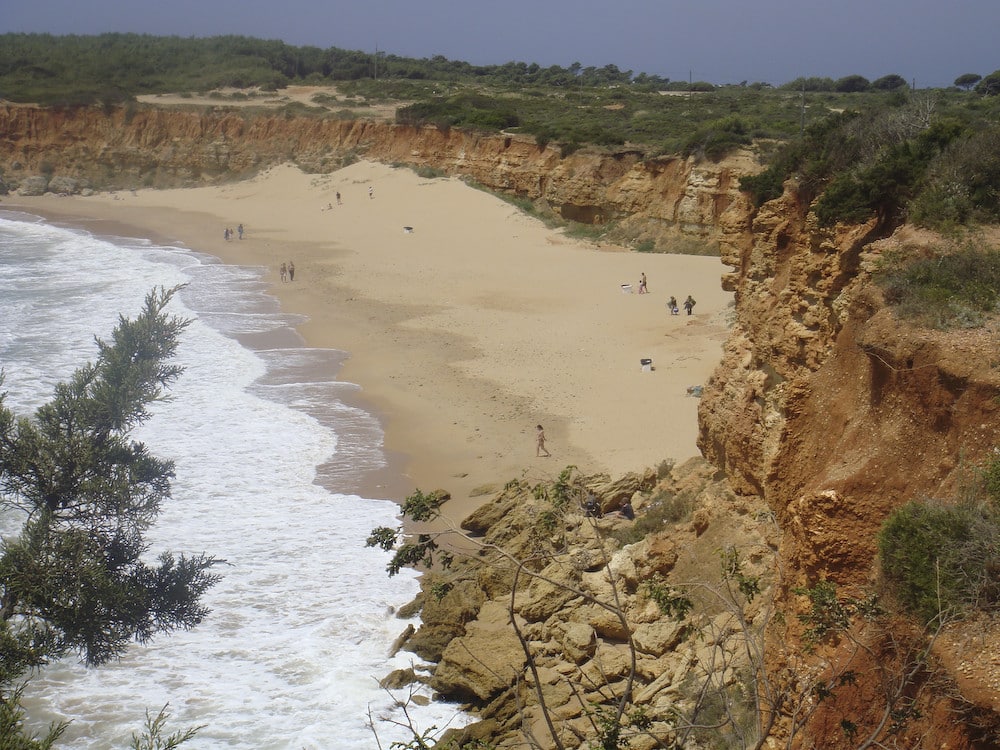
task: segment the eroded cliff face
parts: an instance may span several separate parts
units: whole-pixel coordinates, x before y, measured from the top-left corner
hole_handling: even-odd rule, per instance
[[[1000,327],[995,317],[984,328],[944,332],[915,327],[895,317],[872,278],[883,253],[939,245],[945,240],[904,226],[885,238],[875,224],[821,230],[789,185],[783,197],[764,205],[748,225],[730,227],[721,241],[724,261],[735,269],[723,281],[736,294],[736,320],[721,362],[704,391],[699,410],[699,446],[707,459],[725,469],[736,492],[763,496],[781,528],[782,608],[789,620],[807,604],[795,589],[831,580],[843,595],[862,597],[876,580],[877,530],[892,510],[913,499],[953,497],[960,484],[1000,441]],[[1000,701],[996,671],[987,670],[966,680],[950,697],[921,695],[924,722],[913,722],[901,736],[917,737],[921,732],[944,743],[911,746],[977,747],[974,733],[957,732],[954,720],[935,722],[934,715],[956,716],[952,699],[977,708],[980,723],[994,725]],[[854,747],[835,722],[829,722],[829,735],[817,724],[809,734],[824,747]],[[880,700],[877,689],[859,677],[854,704],[869,707]],[[874,673],[877,648],[857,665],[858,674]],[[947,682],[963,676],[945,669],[939,676]],[[987,652],[967,661],[990,663]],[[996,639],[983,637],[980,647],[989,649]],[[947,631],[937,643],[949,643]],[[947,666],[948,653],[938,653]]]
[[[192,186],[239,178],[276,163],[293,162],[308,171],[327,172],[358,158],[439,170],[449,175],[460,175],[491,189],[536,201],[543,201],[566,219],[597,224],[620,219],[632,224],[632,237],[675,232],[707,238],[715,237],[726,213],[745,215],[748,204],[738,189],[738,177],[757,168],[748,153],[717,164],[676,157],[649,158],[637,149],[600,154],[580,151],[563,158],[556,146],[539,147],[531,137],[467,133],[456,129],[421,128],[381,123],[201,109],[184,110],[149,107],[105,110],[98,108],[49,109],[10,105],[0,107],[0,169],[12,189],[31,176],[70,177],[99,189]]]
[[[700,447],[705,456],[725,469],[737,492],[761,494],[778,516],[786,536],[785,556],[801,585],[825,578],[847,585],[863,584],[870,572],[875,532],[890,510],[916,497],[943,496],[1000,441],[1000,365],[996,320],[979,329],[944,332],[915,327],[895,317],[871,278],[884,251],[941,244],[943,239],[904,227],[890,237],[878,240],[874,224],[821,230],[791,192],[761,208],[747,231],[730,232],[723,243],[723,261],[737,269],[723,281],[736,292],[736,321],[720,363],[700,402]]]

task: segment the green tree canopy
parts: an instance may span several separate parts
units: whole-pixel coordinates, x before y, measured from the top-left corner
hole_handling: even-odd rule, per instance
[[[870,87],[870,82],[864,77],[860,75],[851,75],[838,79],[835,83],[834,90],[842,93],[851,92],[860,92],[867,91]]]
[[[130,439],[131,431],[150,417],[149,406],[162,398],[182,369],[168,363],[188,322],[163,312],[176,290],[161,290],[148,295],[141,313],[133,320],[121,318],[109,341],[97,340],[98,360],[77,370],[70,380],[57,386],[52,400],[36,410],[33,418],[16,417],[0,400],[0,508],[8,516],[24,519],[19,533],[0,539],[0,702],[12,697],[12,685],[30,671],[68,653],[79,653],[87,664],[100,664],[120,656],[131,641],[146,642],[157,634],[194,626],[208,613],[199,598],[218,578],[209,571],[216,561],[204,555],[188,557],[162,553],[154,564],[144,559],[149,547],[144,537],[170,492],[173,464],[150,455],[145,445]]]
[[[889,74],[873,81],[871,84],[872,89],[880,91],[892,91],[904,88],[908,85],[905,79],[901,76],[897,74]]]
[[[968,90],[975,86],[982,78],[981,74],[967,73],[957,77],[954,81],[954,86]]]
[[[991,73],[981,79],[975,86],[975,91],[986,96],[994,96],[1000,94],[1000,70]]]

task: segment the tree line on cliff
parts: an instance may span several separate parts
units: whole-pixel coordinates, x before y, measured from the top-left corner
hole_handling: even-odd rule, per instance
[[[92,36],[11,33],[0,36],[0,95],[12,100],[48,103],[89,103],[108,98],[120,100],[140,94],[186,91],[205,91],[220,87],[260,87],[273,90],[295,83],[388,78],[418,81],[470,80],[485,83],[501,82],[555,86],[600,86],[633,84],[652,88],[667,86],[668,78],[622,70],[611,64],[599,68],[575,63],[567,67],[510,62],[499,65],[477,65],[436,56],[421,59],[331,47],[295,46],[276,40],[264,40],[241,36],[219,36],[202,39],[120,33],[110,33]]]
[[[363,107],[372,103],[398,103],[396,121],[401,124],[532,135],[540,147],[557,142],[564,156],[586,145],[715,159],[752,144],[789,144],[767,155],[769,170],[745,184],[762,202],[780,192],[782,181],[796,171],[805,177],[808,190],[848,170],[853,176],[832,183],[819,212],[824,220],[860,220],[866,211],[891,212],[914,197],[914,185],[934,182],[915,214],[930,217],[945,212],[956,222],[981,212],[996,170],[988,157],[994,133],[981,124],[998,121],[1000,73],[959,75],[952,89],[912,92],[903,77],[895,73],[870,81],[862,76],[798,78],[776,89],[763,83],[717,86],[706,82],[674,81],[613,66],[548,66],[519,62],[479,66],[438,56],[421,59],[335,48],[297,47],[278,41],[227,35],[202,39],[113,33],[91,36],[0,34],[0,98],[55,106],[134,105],[136,95],[207,92],[221,107],[296,83],[336,84],[337,95],[317,94],[311,105],[288,104],[288,116],[363,117]],[[931,134],[904,133],[901,121],[932,97],[936,111],[924,113],[925,120],[958,121],[962,132],[942,125]],[[953,201],[948,190],[949,171],[969,177],[969,195]],[[872,145],[894,145],[898,146],[876,165]],[[945,149],[956,156],[958,168],[934,162]],[[691,96],[662,96],[667,89]],[[953,145],[959,142],[970,144],[962,153]]]
[[[674,81],[658,75],[619,69],[616,65],[584,66],[577,62],[565,66],[511,61],[496,65],[477,65],[436,55],[429,58],[410,58],[389,53],[289,45],[281,41],[233,35],[199,38],[122,33],[58,36],[47,34],[11,33],[0,35],[0,93],[15,101],[40,101],[39,97],[52,97],[49,102],[94,101],[94,97],[190,90],[202,91],[217,87],[262,87],[276,89],[295,82],[342,81],[384,78],[437,81],[467,81],[562,87],[629,85],[647,90],[708,91],[715,85],[704,81]],[[793,91],[856,93],[900,90],[909,85],[901,75],[892,73],[871,81],[857,74],[835,79],[819,77],[799,77],[781,87]],[[956,78],[955,86],[991,94],[1000,93],[1000,70],[984,77],[972,72]],[[753,88],[769,88],[771,84],[756,82]]]
[[[838,111],[803,128],[801,137],[787,140],[770,155],[765,171],[741,179],[741,188],[751,193],[758,206],[781,195],[787,180],[795,177],[797,193],[806,205],[815,201],[813,208],[822,227],[842,223],[863,223],[875,217],[880,233],[887,234],[904,222],[941,230],[973,223],[988,224],[1000,222],[1000,203],[995,186],[1000,183],[1000,132],[995,109],[979,100],[976,104],[930,92],[920,92],[906,96],[890,97],[883,106]]]

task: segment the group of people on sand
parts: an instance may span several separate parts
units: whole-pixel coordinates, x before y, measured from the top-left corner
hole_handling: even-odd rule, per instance
[[[337,205],[342,205],[342,199],[341,194],[338,190],[335,195]],[[333,210],[333,203],[328,203],[326,207],[322,209],[322,211]]]
[[[679,309],[676,297],[671,296],[667,303],[667,307],[671,315],[679,315]],[[683,304],[685,310],[687,315],[691,315],[696,304],[696,300],[690,295],[688,295]]]
[[[224,229],[224,239],[227,241],[231,240],[235,235],[238,239],[242,240],[244,236],[244,228],[241,222],[235,231],[228,227]]]
[[[290,261],[286,264],[284,261],[281,265],[279,270],[280,276],[282,282],[293,282],[295,275],[295,267],[294,262]]]
[[[646,274],[641,272],[638,286],[638,294],[648,294],[648,283]],[[667,303],[667,308],[672,315],[679,315],[679,307],[675,296],[671,296]],[[689,294],[683,303],[687,315],[691,315],[696,304],[696,300]]]

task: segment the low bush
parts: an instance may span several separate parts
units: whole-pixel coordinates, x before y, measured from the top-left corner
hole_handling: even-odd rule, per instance
[[[726,117],[707,123],[700,128],[688,139],[683,152],[685,156],[693,154],[703,156],[714,161],[718,161],[736,148],[750,144],[752,140],[751,132],[754,128],[740,116],[731,115]]]
[[[638,513],[634,522],[626,527],[613,530],[609,535],[623,545],[637,542],[649,535],[662,530],[669,524],[675,524],[689,519],[694,509],[694,497],[689,493],[671,493],[662,490],[653,496],[648,505]]]
[[[448,176],[444,170],[427,165],[420,165],[413,167],[413,170],[417,175],[423,178],[432,179],[444,178]]]
[[[990,459],[975,471],[962,489],[959,500],[949,503],[931,500],[910,502],[894,511],[883,525],[878,538],[882,575],[891,586],[895,596],[906,609],[926,622],[963,614],[974,609],[991,612],[1000,610],[1000,500],[1000,451],[994,449]]]
[[[994,312],[1000,299],[1000,250],[978,246],[971,242],[957,249],[948,249],[917,255],[902,252],[886,255],[875,278],[884,290],[888,302],[896,308],[898,314],[919,324],[944,329],[957,326],[970,327],[981,325],[985,315]]]
[[[1000,604],[1000,552],[995,541],[1000,537],[1000,511],[994,503],[962,502],[952,505],[932,501],[922,502],[913,501],[899,508],[887,520],[879,533],[879,552],[883,574],[904,607],[927,623],[971,609],[995,610]]]
[[[1000,193],[996,190],[1000,180],[1000,126],[995,125],[980,128],[955,141],[932,162],[927,171],[926,184],[909,206],[909,217],[916,224],[936,229],[946,229],[971,222],[996,223],[1000,220]]]
[[[588,241],[597,241],[604,237],[607,233],[608,225],[604,224],[588,224],[580,222],[570,221],[564,230],[565,235],[574,239]]]

